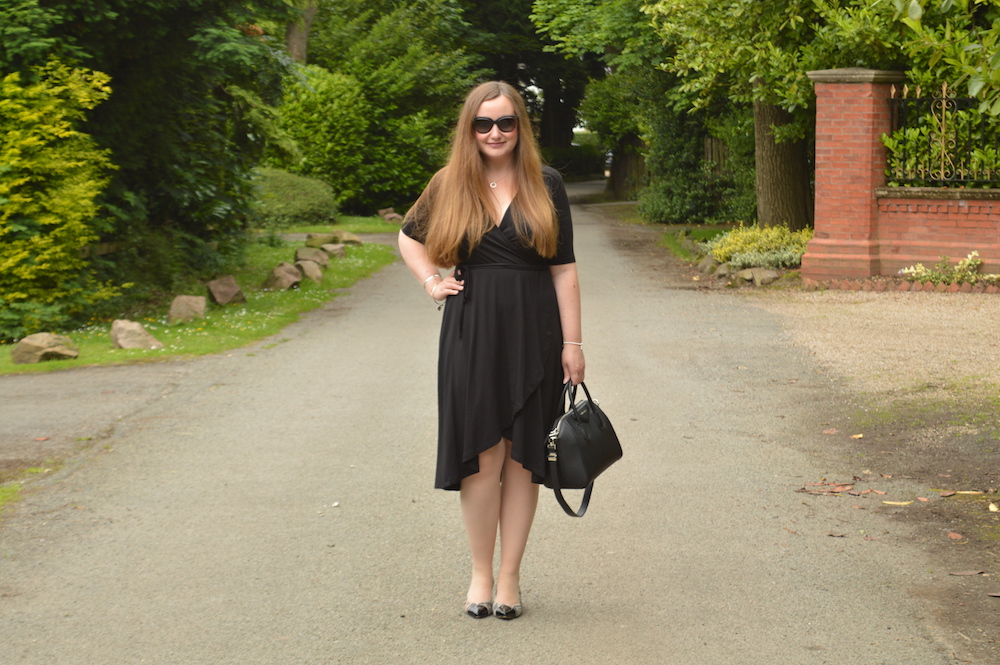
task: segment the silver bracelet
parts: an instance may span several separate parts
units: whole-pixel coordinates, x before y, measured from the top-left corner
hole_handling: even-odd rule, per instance
[[[423,281],[422,286],[425,286],[427,282],[436,277],[440,279],[443,279],[440,274],[435,273],[430,276]]]
[[[564,340],[563,345],[568,345],[566,344],[579,346],[581,350],[582,350],[583,343],[565,341]]]

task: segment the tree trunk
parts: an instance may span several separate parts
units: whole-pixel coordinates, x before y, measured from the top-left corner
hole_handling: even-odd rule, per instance
[[[286,28],[286,47],[293,61],[303,64],[307,63],[308,42],[311,25],[318,10],[318,0],[306,0],[298,5],[302,11],[302,15],[294,21],[290,22]]]
[[[644,181],[646,169],[643,153],[644,143],[637,135],[627,135],[619,140],[613,151],[610,173],[607,185],[607,191],[617,200],[631,200]]]
[[[772,127],[791,123],[791,115],[777,106],[754,102],[756,185],[758,220],[759,226],[771,226],[787,224],[792,231],[810,227],[813,223],[812,165],[809,159],[808,142],[804,140],[790,140],[775,144]]]

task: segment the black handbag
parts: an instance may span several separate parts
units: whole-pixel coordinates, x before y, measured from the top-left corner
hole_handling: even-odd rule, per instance
[[[582,517],[588,508],[595,479],[623,455],[620,443],[608,418],[592,398],[585,384],[579,383],[586,395],[586,400],[576,403],[576,387],[568,381],[564,387],[560,403],[564,413],[557,418],[548,437],[545,486],[553,489],[557,500],[567,514],[576,517]],[[562,495],[562,489],[586,489],[579,511],[573,511]],[[566,409],[567,399],[570,407]]]

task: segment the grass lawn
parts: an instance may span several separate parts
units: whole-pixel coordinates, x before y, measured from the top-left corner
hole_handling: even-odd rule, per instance
[[[248,302],[221,307],[210,303],[205,319],[184,324],[168,325],[165,311],[152,313],[137,319],[165,348],[158,350],[114,349],[110,340],[111,321],[95,321],[83,328],[66,333],[79,348],[80,356],[74,360],[44,362],[31,365],[14,365],[9,352],[10,345],[0,345],[0,374],[35,373],[85,366],[153,361],[182,356],[187,357],[215,353],[248,345],[278,332],[305,312],[318,308],[336,296],[338,290],[348,287],[394,261],[396,257],[392,247],[375,243],[346,247],[347,258],[332,261],[320,284],[305,280],[299,288],[284,292],[263,291],[258,288],[272,267],[282,261],[291,262],[295,247],[302,244],[281,242],[277,246],[257,242],[249,247],[246,265],[232,273],[245,295]],[[356,222],[336,226],[354,232],[366,233],[398,230],[398,225],[389,225],[373,218],[357,218]],[[206,294],[205,287],[188,292],[195,295]],[[295,229],[288,232],[308,232]]]
[[[362,217],[341,215],[335,225],[311,225],[284,227],[277,233],[327,233],[334,229],[346,231],[357,234],[380,233],[395,233],[399,231],[400,225],[395,223],[387,222],[376,216]]]

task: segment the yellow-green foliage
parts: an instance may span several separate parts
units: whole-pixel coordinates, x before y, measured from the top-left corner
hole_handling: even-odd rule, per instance
[[[773,252],[788,252],[801,254],[805,252],[806,245],[813,235],[812,228],[793,232],[786,226],[761,227],[754,225],[737,227],[709,244],[711,255],[721,263],[729,262],[733,256],[745,254],[763,254]]]
[[[106,172],[112,167],[108,152],[99,148],[91,137],[75,129],[87,112],[110,94],[108,75],[52,62],[47,66],[33,71],[35,82],[28,82],[17,72],[0,79],[0,339],[26,334],[60,322],[91,303],[115,295],[115,289],[94,282],[83,248],[98,240],[96,198],[107,184]]]

